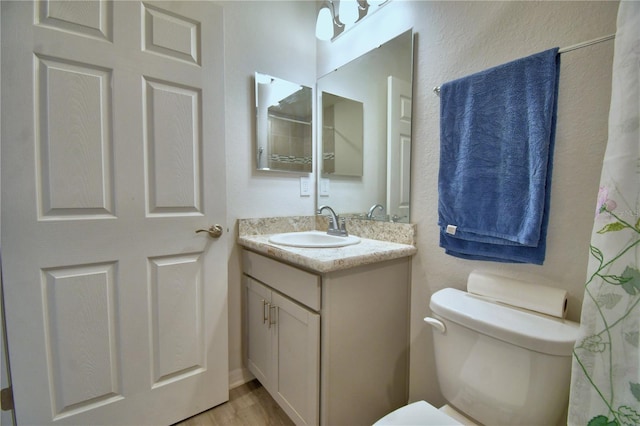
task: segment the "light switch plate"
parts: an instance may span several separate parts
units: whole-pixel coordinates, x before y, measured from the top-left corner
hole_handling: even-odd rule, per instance
[[[330,188],[330,180],[327,178],[321,178],[320,181],[319,195],[322,196],[329,196]]]
[[[300,196],[310,196],[311,194],[311,190],[310,185],[311,185],[309,177],[303,177],[300,177]]]

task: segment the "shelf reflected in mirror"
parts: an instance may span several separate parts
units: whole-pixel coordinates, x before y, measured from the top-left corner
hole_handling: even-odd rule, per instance
[[[358,101],[331,94],[323,91],[322,95],[322,174],[338,176],[362,176],[363,172],[363,103]]]

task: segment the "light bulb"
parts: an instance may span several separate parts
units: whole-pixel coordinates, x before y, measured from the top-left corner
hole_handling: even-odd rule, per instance
[[[324,7],[319,10],[316,25],[316,37],[321,40],[330,40],[333,36],[333,18],[329,8]]]
[[[356,0],[340,0],[338,16],[340,21],[341,22],[346,25],[353,24],[358,20],[359,16],[359,9],[358,4]]]

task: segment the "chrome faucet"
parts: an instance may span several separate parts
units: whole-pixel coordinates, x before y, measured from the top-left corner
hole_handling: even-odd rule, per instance
[[[369,210],[367,215],[367,219],[372,220],[374,217],[374,213],[376,209],[380,209],[380,211],[384,211],[384,207],[380,204],[374,204]]]
[[[323,205],[318,208],[317,214],[322,214],[323,210],[329,210],[330,214],[329,223],[327,234],[331,235],[340,236],[348,236],[346,229],[345,218],[340,219],[333,209],[327,205]]]

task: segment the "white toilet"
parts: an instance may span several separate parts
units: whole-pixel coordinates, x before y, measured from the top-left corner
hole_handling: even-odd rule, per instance
[[[433,328],[437,375],[441,391],[448,403],[439,410],[424,401],[415,402],[394,411],[376,422],[374,426],[393,425],[461,425],[474,424],[497,425],[558,425],[568,404],[572,352],[580,324],[493,302],[457,289],[447,288],[433,294],[429,305],[434,315],[425,319]]]

